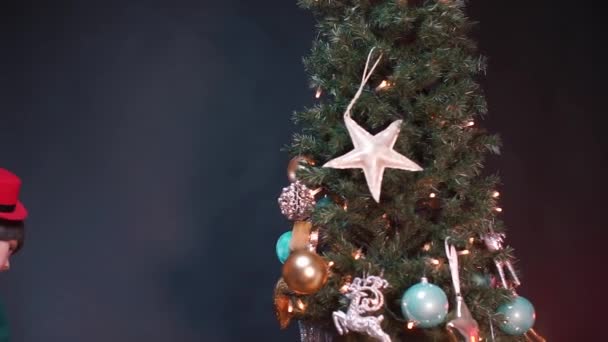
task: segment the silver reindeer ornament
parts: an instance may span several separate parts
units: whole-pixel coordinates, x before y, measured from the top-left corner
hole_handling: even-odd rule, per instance
[[[515,286],[519,286],[521,283],[518,277],[510,260],[501,260],[495,257],[494,262],[497,268],[502,284],[505,289],[509,288],[504,270],[505,265],[509,272]],[[489,251],[494,252],[500,251],[503,249],[503,245],[505,234],[499,233],[495,233],[494,231],[490,230],[491,231],[482,236],[484,242]]]
[[[365,279],[359,278],[355,278],[348,288],[345,296],[350,299],[350,303],[347,312],[337,311],[333,312],[333,317],[334,323],[339,334],[343,335],[352,331],[368,335],[377,340],[383,342],[391,342],[390,336],[382,330],[381,323],[383,320],[383,315],[373,316],[366,315],[377,311],[383,307],[384,303],[384,297],[381,290],[388,287],[388,282],[383,278],[376,276],[369,276]]]

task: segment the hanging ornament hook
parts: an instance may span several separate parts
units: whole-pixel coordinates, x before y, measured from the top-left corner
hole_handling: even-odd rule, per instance
[[[344,113],[344,117],[350,117],[350,115],[352,108],[362,93],[364,87],[373,73],[376,68],[384,55],[382,54],[379,56],[371,68],[369,68],[371,58],[376,47],[373,47],[370,51],[367,58],[360,86],[355,95],[347,107]]]

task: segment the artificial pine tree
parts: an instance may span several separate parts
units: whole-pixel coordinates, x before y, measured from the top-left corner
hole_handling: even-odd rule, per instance
[[[286,150],[294,157],[288,168],[291,185],[283,190],[279,202],[282,212],[295,223],[293,230],[282,235],[277,244],[277,253],[284,264],[282,277],[275,288],[275,305],[278,318],[284,328],[294,319],[302,323],[303,334],[316,335],[309,340],[323,340],[440,341],[521,341],[542,339],[529,328],[534,320],[532,305],[514,292],[520,282],[512,265],[512,249],[503,246],[504,228],[500,218],[498,177],[481,174],[486,153],[499,153],[499,139],[480,128],[479,120],[486,112],[486,102],[476,79],[484,73],[485,64],[468,34],[472,24],[464,14],[464,1],[457,0],[299,0],[301,6],[312,11],[317,21],[317,38],[305,63],[318,104],[294,114],[295,122],[303,128]]]

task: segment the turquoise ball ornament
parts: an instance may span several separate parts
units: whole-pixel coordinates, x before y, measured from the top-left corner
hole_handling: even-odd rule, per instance
[[[506,334],[515,336],[522,335],[534,326],[535,318],[535,310],[532,304],[528,300],[521,296],[517,296],[510,302],[503,304],[498,308],[497,313],[502,314],[504,319],[499,328]]]
[[[278,258],[281,263],[283,263],[286,261],[290,254],[290,243],[292,236],[292,231],[290,231],[283,233],[278,239],[276,245],[276,253]]]
[[[482,273],[473,273],[471,276],[471,281],[474,286],[480,288],[490,288],[492,284],[492,280],[490,276],[490,275]]]
[[[435,327],[443,323],[448,312],[449,305],[447,297],[444,291],[439,287],[428,282],[427,278],[422,278],[421,282],[409,288],[403,295],[401,301],[402,314],[411,322],[413,322],[415,326],[423,328],[430,328]]]
[[[327,207],[333,203],[332,199],[327,196],[324,196],[316,202],[315,209],[321,209]]]

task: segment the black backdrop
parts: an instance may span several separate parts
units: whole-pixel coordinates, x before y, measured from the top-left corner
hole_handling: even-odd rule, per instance
[[[297,330],[279,331],[271,306],[273,284],[281,270],[273,251],[277,235],[290,228],[277,209],[276,196],[285,182],[286,156],[279,151],[294,129],[290,121],[291,112],[313,102],[301,61],[313,38],[313,19],[289,0],[153,1],[57,1],[2,2],[0,14],[0,165],[18,173],[24,180],[22,198],[31,212],[26,249],[14,259],[12,272],[0,275],[0,294],[9,312],[15,342],[62,341],[297,341]],[[502,157],[490,160],[489,170],[499,170],[504,182],[503,197],[504,217],[510,228],[509,243],[516,248],[524,283],[519,293],[533,300],[538,312],[537,328],[553,341],[597,340],[594,324],[602,324],[604,301],[601,278],[605,253],[603,249],[607,154],[600,72],[606,68],[600,65],[599,8],[590,4],[538,0],[531,3],[471,1],[469,14],[480,23],[476,32],[483,53],[489,57],[489,72],[485,81],[491,116],[482,124],[501,134],[505,143]]]

